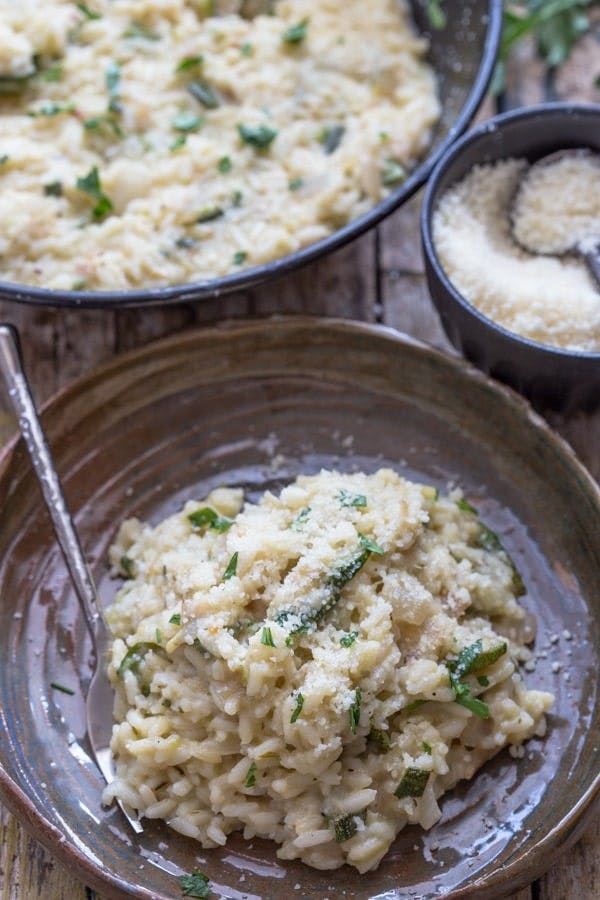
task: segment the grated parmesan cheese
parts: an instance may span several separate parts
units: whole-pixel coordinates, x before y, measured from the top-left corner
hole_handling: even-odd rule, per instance
[[[510,205],[527,162],[519,159],[508,159],[473,168],[464,179],[444,194],[434,215],[433,232],[438,256],[449,278],[464,297],[485,315],[507,329],[536,342],[582,352],[600,352],[600,293],[582,261],[576,258],[563,259],[531,255],[517,245],[511,234]]]

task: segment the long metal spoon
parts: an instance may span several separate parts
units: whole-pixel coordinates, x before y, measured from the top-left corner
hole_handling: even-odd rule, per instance
[[[88,737],[97,765],[108,784],[114,779],[114,770],[111,752],[109,748],[112,726],[113,693],[103,668],[111,635],[104,620],[93,579],[82,551],[80,542],[65,501],[62,489],[36,409],[22,363],[18,333],[12,325],[0,324],[0,369],[27,448],[61,549],[93,644],[96,658],[96,665],[86,698],[86,720]],[[119,804],[135,833],[141,833],[143,829],[139,821],[123,804]]]
[[[595,190],[597,197],[600,192],[600,155],[585,148],[561,150],[546,156],[526,168],[520,179],[513,201],[510,215],[512,236],[521,247],[530,253],[541,255],[562,256],[568,253],[576,253],[584,259],[593,278],[600,286],[600,225],[595,225],[592,230],[585,230],[581,233],[574,233],[563,241],[558,241],[551,247],[545,246],[539,234],[524,234],[524,216],[526,212],[528,195],[535,190],[535,179],[548,173],[560,176],[560,167],[565,164],[580,165],[593,173],[592,177],[595,183],[589,185],[590,192]],[[552,194],[549,198],[552,212],[546,211],[546,216],[563,216],[568,224],[569,216],[569,197],[562,192],[560,183],[557,190],[546,192]],[[558,197],[562,200],[560,212],[556,213],[556,201]]]

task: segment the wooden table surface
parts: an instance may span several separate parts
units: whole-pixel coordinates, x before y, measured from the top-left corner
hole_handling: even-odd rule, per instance
[[[13,322],[21,331],[25,359],[38,404],[68,381],[122,351],[142,344],[155,338],[227,317],[263,316],[275,313],[304,313],[345,317],[383,323],[450,350],[426,291],[419,245],[418,213],[420,200],[419,196],[373,231],[329,258],[274,283],[216,301],[174,306],[167,309],[133,310],[117,312],[66,310],[26,307],[0,301],[0,320]],[[0,805],[0,900],[103,900],[74,878]],[[547,72],[526,43],[519,47],[510,64],[507,93],[501,99],[501,108],[555,99],[568,99],[600,102],[600,90],[595,84],[600,71],[600,10],[595,10],[595,30],[580,41],[572,58],[557,73]],[[557,861],[543,877],[514,896],[511,900],[600,900],[600,823],[599,816],[577,844]],[[600,480],[600,410],[592,415],[550,416],[552,426],[568,440],[596,479]],[[498,101],[488,97],[478,118],[487,118],[498,109]],[[10,432],[10,422],[0,408],[0,445]]]

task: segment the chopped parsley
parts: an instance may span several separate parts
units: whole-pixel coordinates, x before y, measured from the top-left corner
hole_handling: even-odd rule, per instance
[[[340,146],[345,130],[345,126],[341,124],[337,124],[323,128],[318,137],[319,142],[323,145],[324,150],[327,155],[331,155]]]
[[[109,111],[108,113],[84,120],[83,126],[86,131],[98,131],[100,134],[108,132],[117,137],[124,138],[124,133],[114,114]]]
[[[176,67],[175,72],[180,73],[194,69],[202,65],[203,61],[203,55],[196,55],[183,58]]]
[[[188,133],[195,132],[203,125],[204,121],[203,117],[197,115],[190,112],[180,112],[172,121],[172,127],[179,131]]]
[[[248,788],[254,787],[256,783],[256,763],[253,761],[249,767],[245,781],[244,786]]]
[[[304,697],[299,691],[296,695],[295,707],[291,715],[290,720],[291,724],[295,723],[301,713],[303,707],[304,701]]]
[[[169,148],[171,152],[174,152],[186,145],[187,139],[187,134],[180,134],[170,146]]]
[[[229,156],[225,156],[220,158],[217,165],[217,168],[220,173],[225,174],[231,171],[233,164],[231,159]]]
[[[122,36],[127,39],[140,39],[150,41],[158,41],[162,38],[159,33],[133,20],[124,32]]]
[[[231,200],[234,208],[238,208],[242,205],[243,199],[243,193],[239,190],[235,190],[232,194]]]
[[[422,745],[422,749],[428,754],[431,755],[432,753],[432,749],[431,745],[427,742],[423,741]]]
[[[478,516],[478,510],[465,499],[462,498],[456,501],[457,506],[460,510],[471,513]]]
[[[224,581],[228,580],[235,576],[237,572],[238,552],[236,551],[232,556],[223,574],[222,579]]]
[[[288,187],[290,191],[296,191],[303,187],[304,183],[304,179],[302,177],[298,177],[293,179],[288,183]]]
[[[57,82],[61,80],[63,73],[62,63],[56,62],[44,70],[39,73],[39,77],[46,82]]]
[[[266,626],[262,628],[261,643],[266,646],[274,647],[276,646],[273,639],[272,632],[270,627]]]
[[[1,155],[0,156],[0,166],[4,165],[10,160],[10,156],[7,154],[3,154]]]
[[[85,289],[87,283],[86,279],[82,278],[74,281],[70,290],[77,291]]]
[[[102,18],[102,16],[99,12],[92,10],[87,4],[79,2],[81,3],[76,3],[78,10],[83,14],[86,19],[91,20],[97,20]]]
[[[196,246],[197,242],[194,238],[184,235],[177,238],[174,243],[177,248],[182,249],[189,249]]]
[[[303,508],[298,515],[291,524],[290,527],[292,530],[299,531],[303,528],[302,527],[306,522],[310,515],[311,511],[311,507],[307,506],[308,507]]]
[[[240,47],[240,51],[243,56],[248,57],[252,56],[254,51],[253,44],[246,42]]]
[[[282,42],[289,44],[297,44],[303,41],[306,38],[308,21],[306,18],[301,21],[289,27],[282,35]]]
[[[481,676],[477,676],[477,680],[480,685],[484,687],[485,687],[489,686],[490,682],[488,677],[484,675],[479,675]]]
[[[192,81],[187,86],[187,91],[207,109],[215,109],[221,104],[215,92],[206,82]]]
[[[67,687],[55,682],[50,683],[51,688],[59,691],[68,695],[73,696],[75,693],[75,691]]]
[[[162,634],[161,629],[157,627],[155,633],[156,642],[159,644],[163,643],[162,642]]]
[[[277,131],[265,125],[252,126],[241,124],[237,126],[240,137],[244,143],[251,145],[259,149],[267,149],[277,136]]]
[[[188,515],[188,519],[194,527],[199,529],[208,527],[221,533],[225,532],[234,524],[234,520],[220,515],[212,507],[204,507]]]
[[[237,251],[233,256],[232,261],[234,265],[239,266],[245,262],[247,258],[247,253],[244,251]]]
[[[179,877],[179,883],[181,890],[183,896],[198,898],[198,900],[206,900],[209,896],[211,892],[210,884],[210,880],[205,874],[198,870],[194,870],[191,874]]]
[[[63,185],[61,181],[55,181],[44,185],[44,194],[47,196],[61,197],[63,193]]]
[[[113,205],[110,199],[102,192],[99,172],[97,166],[93,166],[85,176],[78,177],[76,181],[76,188],[87,194],[96,201],[95,205],[92,210],[92,215],[94,219],[99,220],[103,219],[113,209]]]
[[[394,793],[396,797],[400,799],[407,798],[418,798],[422,796],[424,792],[431,773],[429,770],[413,767],[408,767],[403,776]]]
[[[340,638],[340,645],[345,648],[347,648],[354,644],[359,635],[359,631],[352,631]]]
[[[363,508],[367,506],[367,499],[365,495],[350,492],[342,488],[338,493],[337,498],[343,507],[350,507]]]
[[[169,620],[170,625],[171,624],[180,625],[181,623],[181,614],[177,613],[171,616]]]
[[[385,164],[381,172],[381,181],[384,186],[394,186],[399,184],[406,180],[406,171],[403,165],[395,159],[388,159]]]
[[[350,728],[353,734],[356,734],[360,719],[361,705],[361,689],[356,687],[354,700],[349,709],[349,720]]]

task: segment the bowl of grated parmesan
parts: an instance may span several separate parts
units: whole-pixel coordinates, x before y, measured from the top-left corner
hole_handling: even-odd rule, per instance
[[[557,151],[575,148],[598,153],[600,149],[600,106],[556,103],[514,111],[491,119],[456,143],[440,162],[429,183],[423,207],[422,237],[429,290],[450,341],[480,368],[526,395],[537,409],[590,409],[600,403],[600,289],[577,254],[536,255],[521,247],[513,233],[512,204],[530,165]],[[574,189],[564,181],[558,186],[566,197]],[[594,197],[595,185],[589,184],[588,196]]]

